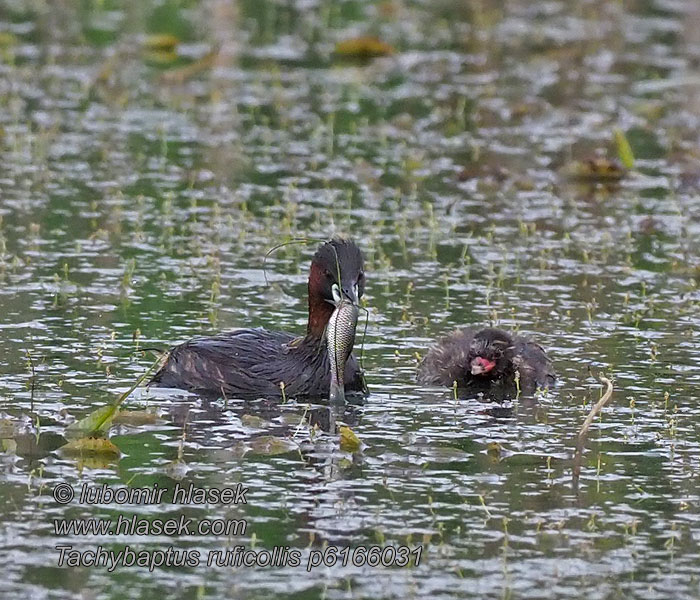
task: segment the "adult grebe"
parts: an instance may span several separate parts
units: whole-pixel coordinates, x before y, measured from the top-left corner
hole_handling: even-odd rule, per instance
[[[202,394],[224,396],[228,398],[275,397],[327,397],[331,388],[331,362],[346,361],[343,368],[335,369],[333,374],[341,372],[345,387],[339,391],[366,393],[364,380],[357,361],[348,350],[342,357],[330,356],[326,343],[326,328],[336,306],[356,305],[364,293],[365,279],[362,253],[353,241],[336,238],[322,244],[313,256],[308,281],[308,320],[306,336],[298,337],[286,332],[269,331],[262,328],[233,330],[210,337],[195,338],[172,349],[164,365],[151,380],[151,384],[160,387],[174,387]],[[354,338],[354,326],[348,347],[351,351]]]

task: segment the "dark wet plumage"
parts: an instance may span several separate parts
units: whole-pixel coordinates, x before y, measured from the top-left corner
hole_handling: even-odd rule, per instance
[[[209,337],[195,338],[172,349],[165,364],[153,378],[150,384],[162,387],[175,387],[203,394],[231,397],[282,397],[280,382],[284,382],[285,397],[323,397],[328,395],[330,387],[330,363],[325,341],[326,325],[334,309],[332,286],[337,282],[345,298],[356,302],[364,291],[363,259],[360,250],[352,241],[335,239],[321,245],[312,260],[308,283],[309,303],[309,317],[306,335],[300,338],[285,332],[269,331],[263,328],[234,330]],[[345,392],[365,392],[364,382],[356,358],[351,354],[345,367]],[[340,281],[338,282],[338,266],[340,270]]]
[[[480,329],[465,329],[455,332],[439,341],[429,352],[418,368],[418,381],[422,384],[452,387],[455,380],[459,389],[469,392],[486,392],[495,388],[517,388],[514,374],[519,373],[519,386],[522,393],[532,393],[538,388],[549,388],[555,383],[555,376],[551,361],[541,346],[521,337],[515,337],[502,330],[493,328]],[[490,368],[489,372],[473,373],[482,363]]]

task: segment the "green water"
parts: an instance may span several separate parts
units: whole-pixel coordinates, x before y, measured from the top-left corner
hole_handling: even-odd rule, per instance
[[[3,2],[0,6],[0,407],[0,567],[3,598],[218,598],[698,598],[700,528],[700,395],[700,194],[700,9],[694,0],[551,2],[239,2]],[[60,453],[67,424],[118,397],[153,363],[139,348],[163,348],[191,337],[241,325],[304,331],[306,274],[316,241],[339,233],[353,236],[366,255],[368,323],[363,354],[371,393],[363,406],[349,406],[339,414],[303,403],[214,401],[158,390],[137,390],[125,407],[158,412],[156,423],[114,427],[109,433],[122,458],[86,461]],[[560,378],[556,388],[544,396],[499,407],[476,400],[453,401],[451,391],[415,385],[415,363],[435,339],[461,325],[490,323],[521,331],[547,348]],[[96,548],[211,552],[241,545],[259,550],[285,546],[301,551],[301,566],[148,568],[58,567],[57,544],[88,552]],[[51,496],[56,484],[173,488],[176,482],[205,488],[248,487],[246,505],[61,505]],[[179,518],[245,519],[243,536],[56,536],[54,519],[101,517]],[[325,544],[353,548],[375,544],[423,546],[419,566],[400,568],[337,566],[305,569],[307,557]],[[614,128],[624,130],[636,156],[634,171],[616,185],[567,182],[560,172],[572,160],[615,155]],[[576,434],[601,391],[600,372],[615,379],[613,400],[591,429],[578,488],[571,481]],[[362,62],[334,57],[335,43],[361,35],[375,35],[395,49],[393,54]],[[364,444],[359,454],[343,451],[329,419],[346,422]],[[180,40],[173,54],[145,50],[150,36],[167,32]],[[285,246],[262,263],[271,246],[301,236],[313,243]]]

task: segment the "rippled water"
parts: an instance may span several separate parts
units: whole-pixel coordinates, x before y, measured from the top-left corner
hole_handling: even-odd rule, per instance
[[[0,563],[7,597],[56,598],[380,597],[597,598],[694,598],[699,597],[700,331],[700,152],[700,10],[693,0],[550,2],[297,2],[144,2],[125,9],[112,2],[5,2],[0,2],[0,393],[2,416]],[[352,234],[367,256],[367,305],[371,311],[363,353],[371,392],[365,403],[332,415],[322,405],[216,402],[159,391],[134,393],[127,407],[158,410],[157,423],[113,428],[111,439],[123,453],[119,460],[83,462],[59,452],[67,424],[118,397],[152,364],[140,347],[165,347],[194,335],[248,325],[304,331],[306,269],[316,241],[336,233]],[[415,364],[432,340],[460,325],[488,323],[515,328],[543,343],[555,361],[560,383],[545,396],[500,407],[475,400],[454,401],[449,390],[416,387]],[[283,545],[309,552],[328,545],[423,544],[419,567],[247,568],[121,569],[56,567],[60,542],[88,551],[96,546],[211,550],[242,543],[260,549]],[[57,483],[173,487],[175,480],[204,487],[249,486],[247,506],[59,506],[50,494]],[[240,537],[56,537],[53,518],[179,515],[248,519],[248,531]],[[624,129],[637,157],[634,173],[615,186],[571,183],[559,173],[570,160],[615,153],[613,129]],[[591,429],[578,490],[571,484],[575,436],[600,392],[599,372],[615,378],[613,401]],[[333,58],[335,42],[365,34],[378,35],[397,52],[364,63]],[[173,57],[143,50],[152,33],[172,33],[182,40]],[[364,445],[361,454],[342,451],[333,423],[348,423]],[[273,245],[298,236],[314,241],[282,248],[267,260],[269,287],[263,273],[263,256]],[[213,68],[186,69],[217,47]],[[288,441],[272,456],[263,435]]]

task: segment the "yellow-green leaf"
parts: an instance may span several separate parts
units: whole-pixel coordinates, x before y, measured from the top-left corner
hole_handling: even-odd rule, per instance
[[[503,446],[498,442],[489,442],[487,445],[487,452],[491,457],[495,459],[500,460],[502,456]]]
[[[349,426],[339,426],[340,440],[340,449],[347,452],[354,453],[360,451],[362,445],[359,439]]]
[[[66,429],[66,437],[71,438],[81,438],[93,433],[103,433],[107,431],[111,425],[114,418],[118,411],[120,406],[124,401],[150,374],[155,368],[162,365],[165,360],[165,356],[157,359],[148,370],[143,373],[130,388],[123,393],[116,401],[93,411],[86,417],[70,425]]]
[[[154,50],[166,52],[172,52],[176,48],[180,41],[175,35],[165,33],[167,34],[154,34],[150,35],[145,39],[144,44],[145,47],[150,50]]]
[[[119,457],[121,453],[117,446],[113,444],[110,440],[103,438],[97,438],[87,437],[68,442],[59,450],[67,455],[76,456],[102,456]]]
[[[2,444],[2,450],[7,453],[12,454],[16,453],[17,449],[17,443],[13,438],[4,439],[0,440]]]
[[[178,60],[178,56],[176,52],[167,50],[149,50],[143,54],[144,60],[152,65],[156,66],[165,67],[173,64]]]
[[[634,154],[625,134],[620,128],[614,128],[614,136],[617,148],[618,156],[625,168],[630,169],[634,169]]]
[[[66,429],[66,436],[70,438],[81,438],[93,433],[104,432],[108,430],[119,407],[114,404],[109,405],[98,408],[82,419],[71,424]]]
[[[13,34],[9,32],[0,32],[0,47],[4,47],[13,46],[17,44],[17,37]]]

